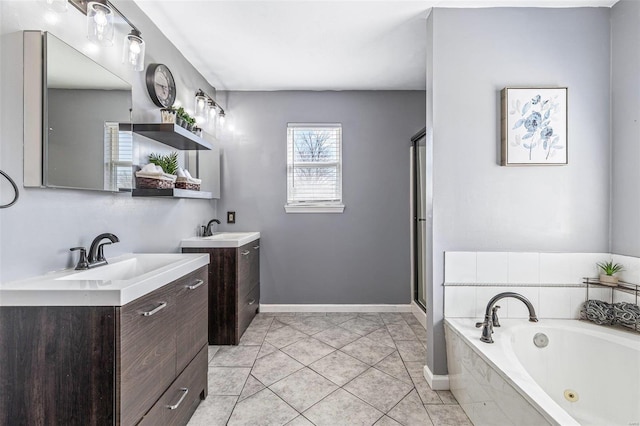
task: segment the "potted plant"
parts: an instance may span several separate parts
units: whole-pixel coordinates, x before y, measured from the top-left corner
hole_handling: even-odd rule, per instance
[[[615,263],[612,260],[607,262],[603,262],[597,263],[598,268],[602,271],[599,276],[599,281],[603,284],[611,286],[617,286],[619,279],[615,274],[624,270],[623,266],[621,264]]]
[[[164,172],[172,175],[176,175],[178,167],[178,152],[174,152],[164,155],[154,153],[150,154],[148,158],[150,163],[154,164],[157,166],[161,166]]]
[[[179,107],[177,111],[177,119],[176,123],[182,127],[186,129],[190,118],[189,114],[185,111],[183,107]]]
[[[194,131],[193,130],[195,126],[195,118],[188,116],[187,120],[186,118],[187,124],[187,130],[192,131]]]

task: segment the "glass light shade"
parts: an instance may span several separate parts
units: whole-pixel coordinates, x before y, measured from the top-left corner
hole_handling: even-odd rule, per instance
[[[208,100],[202,91],[199,91],[196,95],[195,100],[195,104],[194,115],[198,118],[202,119],[206,119],[207,115],[207,106]]]
[[[46,2],[47,8],[51,10],[56,12],[61,13],[67,12],[68,8],[68,1],[66,0],[46,0]]]
[[[215,117],[217,113],[217,110],[215,104],[211,101],[210,100],[207,106],[208,111],[207,111],[209,119],[209,120],[213,120]]]
[[[219,116],[219,121],[221,126],[224,127],[226,120],[226,116],[224,112],[225,111],[220,111]]]
[[[113,45],[114,33],[114,14],[109,5],[93,1],[95,2],[89,2],[87,6],[87,35],[90,40],[101,45],[108,46]]]
[[[136,71],[141,71],[144,69],[145,43],[141,36],[140,32],[136,30],[132,30],[124,39],[122,62],[123,64],[127,64],[130,68]]]

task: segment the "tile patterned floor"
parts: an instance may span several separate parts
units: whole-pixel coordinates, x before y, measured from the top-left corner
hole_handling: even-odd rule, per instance
[[[237,346],[209,346],[209,396],[200,405],[190,421],[189,426],[244,425],[283,425],[350,426],[354,425],[453,426],[472,425],[450,391],[432,391],[424,379],[422,370],[426,354],[426,332],[411,313],[358,314],[354,313],[261,313],[256,316]]]

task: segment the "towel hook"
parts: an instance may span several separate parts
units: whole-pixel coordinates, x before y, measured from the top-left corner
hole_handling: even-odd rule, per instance
[[[0,174],[6,178],[9,181],[13,188],[15,194],[13,199],[10,203],[2,205],[0,205],[0,209],[9,207],[16,203],[19,197],[19,192],[18,188],[16,184],[13,180],[8,174],[1,170],[0,169]]]

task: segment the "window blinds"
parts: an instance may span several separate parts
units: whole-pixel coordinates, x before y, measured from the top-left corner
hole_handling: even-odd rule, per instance
[[[342,199],[342,146],[341,124],[289,124],[287,135],[287,173],[288,189],[287,204],[316,203],[340,203]]]

